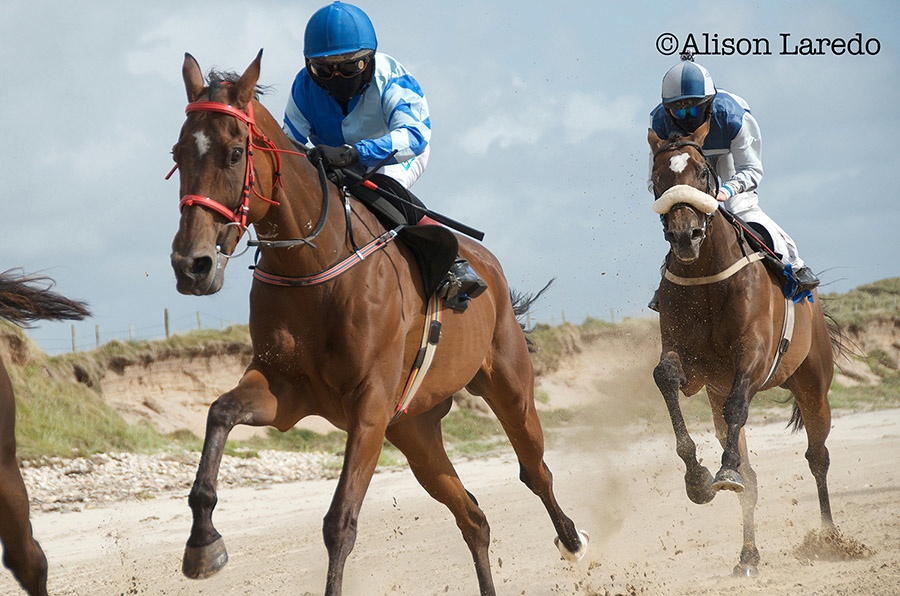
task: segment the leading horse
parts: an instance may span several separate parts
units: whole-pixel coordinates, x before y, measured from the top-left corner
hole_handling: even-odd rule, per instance
[[[761,253],[753,253],[739,238],[735,227],[718,208],[715,198],[714,174],[700,149],[709,130],[708,120],[690,137],[661,140],[651,128],[647,138],[654,156],[651,176],[656,197],[655,211],[662,215],[665,236],[670,245],[665,274],[659,286],[659,317],[662,351],[653,376],[665,400],[676,437],[676,451],[686,466],[685,480],[688,497],[698,505],[712,500],[718,490],[739,492],[743,521],[743,546],[734,575],[757,575],[760,556],[755,541],[754,515],[757,498],[756,474],[750,465],[744,428],[752,398],[760,391],[779,386],[788,389],[794,397],[793,425],[806,428],[808,443],[806,457],[816,484],[823,527],[834,528],[826,480],[830,457],[825,444],[832,420],[827,394],[834,374],[834,344],[816,292],[796,304],[784,296],[780,275],[763,264]],[[679,390],[690,397],[706,386],[717,436],[723,448],[721,467],[714,478],[697,460],[696,447],[687,430],[679,405]]]
[[[39,544],[34,538],[30,521],[27,492],[17,464],[15,432],[15,398],[11,381],[4,362],[0,358],[0,538],[4,551],[3,561],[30,596],[47,596],[47,560]],[[0,273],[0,318],[22,326],[40,319],[51,320],[82,319],[90,314],[85,305],[56,294],[48,289],[52,283],[47,277],[23,275],[15,271]]]
[[[451,407],[451,395],[464,387],[485,399],[507,433],[520,463],[520,478],[544,503],[557,533],[557,544],[566,557],[581,557],[587,538],[562,511],[554,495],[551,474],[543,459],[543,432],[534,406],[532,362],[497,258],[476,242],[460,237],[459,249],[490,287],[464,311],[445,312],[432,365],[411,404],[397,404],[420,351],[428,301],[413,255],[403,243],[393,242],[369,210],[343,194],[294,149],[272,116],[256,99],[262,50],[241,76],[211,72],[208,86],[195,59],[186,53],[182,71],[188,99],[187,117],[172,153],[180,174],[182,214],[170,255],[180,293],[208,295],[222,288],[224,267],[246,225],[254,226],[261,246],[250,296],[250,329],[254,357],[236,387],[219,397],[209,409],[205,439],[195,483],[188,497],[194,520],[184,554],[183,571],[190,578],[203,578],[216,572],[228,561],[222,537],[212,524],[217,475],[227,434],[236,424],[269,425],[285,432],[306,415],[320,415],[347,433],[343,467],[322,529],[329,559],[325,594],[340,595],[344,566],[356,539],[359,512],[386,438],[406,455],[413,474],[428,493],[450,509],[474,560],[481,595],[495,594],[489,563],[490,530],[485,515],[459,480],[442,444],[440,421]],[[355,259],[357,241],[380,247],[361,263],[331,275],[333,265]]]

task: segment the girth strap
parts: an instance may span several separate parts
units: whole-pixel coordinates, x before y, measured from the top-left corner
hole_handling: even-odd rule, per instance
[[[789,348],[793,333],[795,318],[794,302],[789,297],[785,297],[785,313],[781,335],[774,359],[767,376],[760,386],[761,387],[765,386],[771,379],[777,370],[785,354]]]
[[[441,299],[434,293],[428,302],[428,310],[426,314],[422,343],[413,365],[410,375],[390,423],[394,422],[403,414],[407,412],[410,405],[422,383],[432,363],[437,344],[440,338],[442,319]]]

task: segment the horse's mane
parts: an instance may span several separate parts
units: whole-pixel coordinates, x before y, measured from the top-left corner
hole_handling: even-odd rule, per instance
[[[241,74],[231,71],[222,71],[215,69],[211,69],[207,75],[210,96],[214,95],[222,86],[231,85],[235,84],[241,79]],[[272,87],[258,84],[256,84],[254,92],[254,99],[259,99],[260,96],[266,94]]]

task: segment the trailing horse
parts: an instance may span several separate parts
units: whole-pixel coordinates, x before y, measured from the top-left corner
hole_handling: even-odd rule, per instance
[[[403,451],[416,478],[432,497],[449,507],[473,556],[481,594],[494,594],[489,559],[490,530],[484,513],[462,485],[443,447],[440,422],[451,407],[451,395],[464,387],[485,399],[505,429],[520,462],[520,478],[543,502],[555,528],[560,548],[567,556],[581,557],[587,541],[558,505],[552,489],[552,475],[543,460],[543,434],[534,405],[532,364],[500,264],[481,244],[459,237],[459,250],[490,288],[464,311],[444,311],[434,297],[427,295],[412,252],[366,208],[344,193],[294,149],[274,118],[255,98],[262,51],[240,77],[211,73],[208,86],[195,59],[186,53],[182,71],[188,99],[187,117],[172,153],[179,169],[182,215],[170,256],[180,293],[206,295],[220,290],[226,263],[248,225],[256,229],[259,251],[250,297],[250,330],[254,356],[239,383],[211,404],[199,468],[189,499],[194,519],[184,556],[183,572],[194,579],[212,575],[228,562],[222,537],[211,523],[216,500],[216,480],[226,437],[235,424],[269,425],[285,432],[307,415],[319,415],[347,433],[343,467],[323,528],[329,561],[325,594],[340,595],[344,565],[355,543],[359,513],[385,438]],[[424,378],[415,374],[424,356],[432,364]]]
[[[47,596],[47,563],[44,553],[32,534],[27,493],[16,461],[15,418],[15,400],[12,384],[4,363],[0,359],[0,538],[4,551],[3,561],[26,591],[33,596]],[[90,315],[85,305],[61,296],[49,290],[52,281],[45,277],[26,276],[17,271],[6,271],[0,275],[0,318],[25,326],[31,322],[44,319],[49,320],[81,319]]]
[[[654,156],[651,178],[656,196],[655,211],[662,216],[665,236],[670,246],[659,291],[659,315],[662,351],[653,375],[668,408],[676,438],[676,452],[686,465],[685,481],[688,497],[697,504],[711,501],[718,490],[738,491],[743,514],[743,546],[735,575],[756,575],[759,561],[754,525],[757,490],[756,474],[750,465],[744,429],[751,399],[760,391],[779,386],[790,390],[795,400],[793,420],[806,427],[808,442],[806,457],[817,487],[822,526],[833,528],[826,478],[830,459],[825,443],[832,422],[827,394],[833,377],[834,356],[831,336],[816,292],[794,304],[790,291],[782,291],[782,275],[764,266],[765,255],[749,249],[713,199],[715,175],[700,150],[709,128],[708,121],[690,137],[662,140],[651,129],[647,138]],[[679,405],[679,391],[690,397],[706,386],[717,436],[723,448],[721,467],[714,477],[697,461],[695,444],[688,433]]]

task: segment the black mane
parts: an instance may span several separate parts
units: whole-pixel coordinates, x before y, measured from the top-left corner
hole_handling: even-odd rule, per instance
[[[208,72],[207,78],[210,96],[215,95],[223,85],[232,85],[237,83],[240,79],[241,75],[232,71],[222,71],[213,69]],[[259,99],[260,96],[265,94],[271,87],[257,84],[255,87],[254,99]]]

